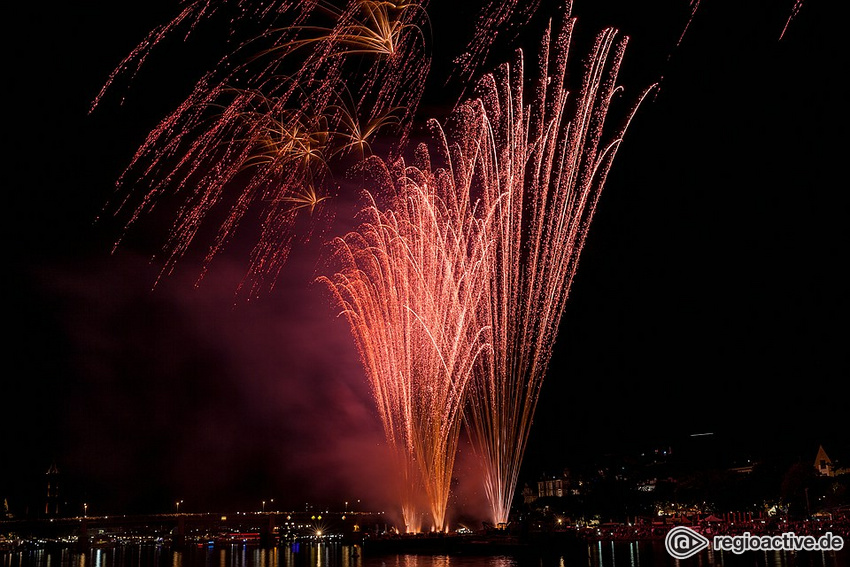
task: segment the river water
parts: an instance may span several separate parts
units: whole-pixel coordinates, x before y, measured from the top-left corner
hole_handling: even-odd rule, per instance
[[[79,553],[71,549],[40,549],[0,553],[0,567],[850,567],[850,550],[835,552],[748,552],[738,555],[728,552],[705,551],[691,558],[680,561],[668,556],[661,542],[599,542],[588,544],[587,548],[563,553],[548,551],[544,554],[528,553],[513,555],[421,555],[407,554],[373,555],[362,553],[358,547],[332,543],[283,545],[269,549],[242,545],[190,548],[184,551],[173,551],[166,547],[153,545],[125,545]]]

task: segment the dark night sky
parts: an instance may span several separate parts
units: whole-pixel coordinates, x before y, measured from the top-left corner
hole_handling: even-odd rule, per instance
[[[275,291],[255,301],[234,303],[234,288],[248,265],[239,241],[218,258],[206,280],[194,287],[202,246],[152,291],[158,265],[148,261],[167,236],[158,214],[140,223],[114,255],[109,252],[121,224],[93,221],[147,130],[186,95],[200,72],[215,62],[211,33],[162,47],[127,91],[119,87],[92,116],[86,110],[111,70],[153,28],[174,13],[170,2],[132,2],[18,3],[7,15],[6,76],[6,201],[7,368],[0,397],[0,497],[21,508],[54,459],[67,477],[69,498],[103,510],[167,509],[181,498],[187,511],[230,507],[255,508],[272,497],[284,507],[362,499],[365,506],[384,506],[382,435],[350,337],[312,280],[320,266],[322,234],[297,248]],[[643,107],[626,137],[606,186],[577,275],[533,429],[525,467],[528,475],[631,444],[663,443],[684,434],[714,430],[745,451],[784,445],[813,460],[819,442],[848,455],[847,400],[847,183],[844,150],[846,45],[839,48],[838,15],[823,0],[806,0],[782,41],[777,40],[794,2],[703,0],[683,41],[674,47],[689,17],[688,2],[577,1],[573,10],[585,35],[611,24],[633,38],[620,76],[630,97],[664,75],[659,95]],[[430,0],[435,79],[459,49],[475,10]],[[420,116],[442,109],[455,92],[433,81]],[[535,21],[512,47],[536,42]]]

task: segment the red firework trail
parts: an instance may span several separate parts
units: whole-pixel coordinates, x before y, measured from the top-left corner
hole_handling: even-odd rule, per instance
[[[459,111],[468,121],[481,124],[475,143],[467,142],[464,146],[481,148],[477,190],[482,203],[482,239],[487,242],[486,299],[478,308],[479,320],[475,327],[487,328],[490,347],[478,358],[475,378],[468,391],[467,422],[471,440],[483,466],[485,487],[495,524],[506,522],[537,401],[565,304],[596,204],[624,134],[639,105],[654,87],[644,90],[620,127],[610,132],[605,127],[613,97],[621,89],[615,84],[628,39],[618,39],[616,29],[601,31],[585,61],[584,74],[574,93],[566,83],[568,57],[575,21],[568,12],[556,35],[545,34],[530,100],[524,98],[525,73],[521,51],[513,65],[505,65],[480,83],[481,98],[463,104]]]
[[[779,36],[780,41],[784,36],[793,19],[795,18],[802,7],[803,3],[803,0],[795,0],[794,4],[787,20]]]
[[[602,30],[585,60],[584,74],[574,93],[566,83],[568,54],[576,20],[567,14],[554,38],[547,32],[541,45],[540,62],[530,100],[526,101],[523,92],[524,72],[521,52],[513,66],[506,65],[482,82],[482,96],[468,111],[482,113],[487,135],[492,142],[488,175],[480,187],[488,220],[484,228],[491,243],[487,257],[487,301],[480,306],[481,325],[491,329],[490,348],[480,357],[476,376],[469,393],[468,422],[471,439],[485,471],[485,487],[496,524],[506,522],[540,388],[549,363],[556,334],[596,204],[624,134],[639,105],[653,87],[644,91],[620,127],[606,134],[606,122],[612,99],[619,90],[616,81],[628,38],[618,39],[616,29]]]
[[[528,22],[539,6],[541,0],[534,0],[524,3],[520,6],[518,0],[490,0],[480,10],[474,33],[463,54],[456,59],[457,72],[463,80],[469,80],[485,60],[500,31],[504,29],[514,18],[518,7],[520,7],[517,24],[521,26]]]
[[[402,147],[421,97],[430,64],[421,27],[427,21],[423,3],[350,0],[341,8],[326,2],[297,2],[281,0],[260,7],[257,2],[237,1],[234,23],[259,21],[263,30],[240,44],[199,80],[189,97],[151,131],[116,184],[123,197],[115,213],[130,209],[128,229],[166,193],[186,195],[164,247],[165,259],[162,274],[167,274],[184,254],[213,210],[225,212],[200,274],[229,241],[254,205],[262,208],[259,233],[244,284],[251,296],[272,287],[292,247],[297,216],[316,211],[334,192],[332,162],[351,152],[368,152],[371,138],[384,129],[393,129],[398,145]],[[186,6],[174,20],[152,32],[113,72],[103,89],[109,89],[120,75],[133,74],[161,39],[188,25],[190,34],[200,22],[221,10],[223,5],[212,0],[200,0]],[[141,197],[131,195],[130,187],[141,187]],[[93,102],[95,107],[103,98],[103,90]]]
[[[434,531],[447,529],[446,510],[461,424],[466,387],[473,374],[474,361],[484,348],[484,329],[477,325],[476,308],[482,302],[484,268],[479,225],[470,209],[469,192],[474,175],[472,162],[452,161],[447,169],[432,169],[427,149],[420,147],[418,168],[400,163],[392,169],[376,157],[369,161],[383,192],[395,193],[387,210],[381,211],[374,203],[365,210],[368,220],[357,230],[334,242],[335,257],[341,267],[334,276],[320,278],[331,290],[349,324],[367,374],[385,433],[397,462],[402,512],[408,533],[423,529],[415,495],[424,488]]]
[[[696,14],[697,10],[699,6],[700,0],[690,0],[690,16],[677,42],[675,47],[678,48],[681,44]]]

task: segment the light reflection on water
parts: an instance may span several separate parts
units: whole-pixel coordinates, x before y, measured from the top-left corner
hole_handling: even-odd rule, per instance
[[[174,551],[160,546],[148,545],[120,546],[81,553],[67,549],[0,552],[0,567],[850,567],[850,550],[827,553],[818,552],[798,553],[774,551],[768,552],[748,552],[741,555],[708,550],[684,561],[671,559],[660,542],[598,542],[587,546],[586,553],[560,554],[554,551],[538,554],[481,556],[405,555],[364,556],[357,547],[334,544],[295,544],[266,549],[235,545],[223,548],[191,548],[185,551]]]

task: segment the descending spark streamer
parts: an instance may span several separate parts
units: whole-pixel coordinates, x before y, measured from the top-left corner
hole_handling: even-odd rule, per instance
[[[486,58],[500,31],[505,28],[514,16],[519,4],[518,0],[490,0],[480,10],[473,36],[462,55],[455,62],[458,67],[457,71],[463,79],[469,79]],[[541,0],[533,0],[523,4],[519,15],[520,25],[527,22],[539,6]]]
[[[521,51],[513,66],[507,65],[481,82],[481,99],[465,105],[467,114],[481,113],[492,147],[481,190],[487,221],[484,229],[493,245],[487,249],[487,300],[480,305],[481,326],[491,328],[490,347],[479,359],[476,378],[470,387],[467,419],[472,443],[485,470],[485,488],[496,524],[507,521],[520,466],[543,379],[549,363],[557,331],[599,195],[627,127],[639,105],[653,87],[646,90],[632,108],[622,126],[610,133],[604,128],[613,96],[621,89],[615,84],[628,39],[620,38],[616,29],[607,29],[598,34],[586,61],[583,76],[575,94],[566,87],[568,53],[576,20],[568,12],[558,32],[552,38],[551,25],[542,42],[540,62],[530,100],[525,102],[523,60]]]
[[[213,210],[225,211],[200,276],[237,230],[255,204],[262,208],[259,233],[245,281],[251,295],[272,286],[292,247],[298,214],[312,213],[331,195],[334,186],[331,160],[341,160],[347,152],[368,153],[370,141],[380,130],[393,128],[402,147],[423,90],[430,63],[421,26],[427,22],[423,4],[405,1],[348,0],[342,9],[327,2],[279,0],[268,5],[240,0],[235,5],[238,15],[233,24],[258,21],[264,30],[242,43],[199,80],[189,97],[151,131],[116,184],[123,198],[115,213],[130,208],[128,229],[166,193],[186,195],[164,248],[165,258],[161,276],[169,272],[186,251]],[[186,24],[192,32],[200,21],[223,9],[215,0],[198,0],[187,5],[173,21],[157,29],[124,60],[106,82],[105,91],[123,74],[133,74],[159,42]],[[143,193],[139,199],[123,189],[138,186]],[[94,101],[94,107],[102,101],[103,90]]]
[[[477,325],[476,307],[481,303],[484,248],[468,197],[475,163],[457,154],[447,168],[432,169],[427,149],[419,147],[420,167],[390,168],[376,158],[370,160],[378,176],[380,186],[395,192],[389,209],[382,212],[373,204],[366,209],[369,219],[359,230],[335,241],[335,256],[342,267],[334,276],[319,278],[329,286],[347,318],[369,380],[388,443],[397,458],[402,494],[402,510],[408,532],[420,531],[415,499],[421,485],[427,497],[435,531],[446,529],[446,509],[462,417],[466,386],[472,376],[474,362],[484,347],[484,329]]]
[[[700,0],[690,0],[690,16],[677,42],[675,47],[678,48],[681,44],[694,18],[699,7]]]
[[[779,36],[779,40],[782,40],[790,25],[792,21],[797,15],[802,7],[803,0],[795,0],[793,7]]]

